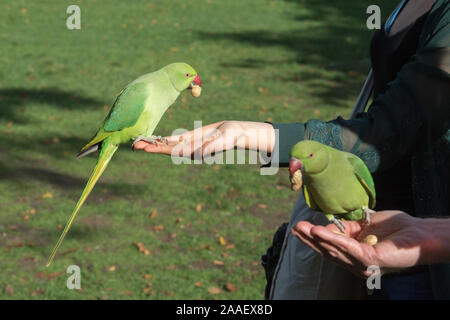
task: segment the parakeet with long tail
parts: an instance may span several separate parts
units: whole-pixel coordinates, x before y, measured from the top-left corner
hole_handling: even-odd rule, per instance
[[[165,112],[175,101],[181,92],[191,88],[193,97],[198,97],[201,92],[201,81],[196,71],[189,65],[185,63],[174,63],[164,67],[158,71],[141,76],[129,84],[120,92],[102,126],[88,144],[83,147],[76,158],[81,158],[100,149],[98,160],[76,206],[47,262],[47,266],[49,266],[81,207],[101,175],[104,171],[120,144],[134,140],[133,146],[138,141],[143,140],[155,143],[163,139],[152,135],[154,130]]]
[[[311,209],[323,212],[329,221],[333,223],[345,234],[345,227],[339,217],[349,220],[362,220],[366,223],[370,224],[370,217],[376,202],[376,194],[373,179],[368,169],[362,160],[354,154],[341,151],[312,140],[303,140],[295,145],[291,150],[291,159],[289,165],[292,189],[297,190],[302,187],[306,203]]]

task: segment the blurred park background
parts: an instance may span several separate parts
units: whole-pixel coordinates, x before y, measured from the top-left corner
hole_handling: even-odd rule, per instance
[[[77,160],[73,157],[97,130],[117,94],[125,85],[139,76],[176,61],[185,61],[196,68],[202,80],[202,97],[195,99],[187,92],[181,95],[160,122],[156,134],[168,135],[176,128],[192,129],[194,120],[202,120],[204,124],[224,120],[295,122],[316,118],[329,121],[340,115],[348,116],[370,66],[369,45],[373,31],[366,28],[366,8],[373,3],[379,5],[385,19],[397,1],[253,0],[177,0],[165,1],[35,0],[1,1],[0,9],[0,299],[262,299],[266,279],[259,258],[271,244],[273,233],[280,224],[288,220],[297,195],[290,190],[287,170],[283,169],[275,176],[261,176],[257,165],[173,165],[169,157],[132,151],[127,145],[120,148],[79,214],[51,267],[46,268],[45,263],[84,186],[96,160],[96,155]],[[81,30],[68,30],[66,8],[73,3],[81,7]],[[81,290],[66,289],[68,265],[78,265],[81,269]]]

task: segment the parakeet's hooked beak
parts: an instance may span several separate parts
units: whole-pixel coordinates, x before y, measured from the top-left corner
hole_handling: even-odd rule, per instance
[[[197,74],[193,80],[190,84],[188,88],[188,89],[192,89],[193,87],[197,86],[201,87],[201,82],[200,78]]]
[[[201,81],[199,76],[197,75],[199,74],[197,74],[194,79],[193,82],[199,86],[201,87]]]
[[[192,90],[191,93],[193,96],[197,98],[201,93],[201,81],[198,75],[198,73],[190,84],[188,88]]]
[[[295,175],[294,174],[297,170],[304,171],[304,167],[303,163],[299,160],[295,158],[291,158],[289,164],[289,171],[291,175]]]

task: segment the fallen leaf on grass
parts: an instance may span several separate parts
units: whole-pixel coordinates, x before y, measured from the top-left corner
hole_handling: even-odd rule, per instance
[[[163,225],[157,225],[156,227],[155,225],[152,229],[155,231],[160,231],[164,230],[164,229]]]
[[[149,255],[150,253],[150,251],[144,247],[144,245],[140,242],[136,242],[135,244],[138,248],[139,252],[143,253],[145,255]]]
[[[146,288],[143,290],[143,293],[146,293],[147,295],[147,293],[151,295],[152,293],[152,287],[151,286]]]
[[[214,259],[213,264],[219,266],[223,266],[224,264],[225,263],[219,260],[215,260]]]
[[[197,204],[196,209],[197,212],[200,212],[202,210],[202,206],[199,202],[199,204]]]
[[[49,192],[47,192],[42,195],[42,199],[48,199],[53,198],[53,195]]]
[[[155,219],[157,216],[157,209],[155,209],[151,212],[150,219]]]
[[[21,243],[9,244],[6,246],[7,251],[8,250],[11,248],[15,248],[22,247],[26,244],[22,242]]]
[[[166,269],[172,270],[176,268],[176,266],[174,265],[170,265],[166,267],[168,268]]]
[[[215,287],[210,287],[209,289],[208,287],[208,292],[211,294],[219,294],[223,291],[219,288]]]
[[[32,291],[31,292],[31,296],[33,296],[40,295],[44,293],[44,290],[34,290]]]
[[[144,277],[146,279],[150,279],[153,277],[149,274],[145,274]]]
[[[111,272],[114,272],[116,270],[116,266],[114,265],[113,265],[107,269]]]
[[[64,273],[60,272],[51,273],[37,272],[39,273],[35,273],[35,277],[41,279],[46,278],[50,280],[57,277],[62,275]]]
[[[261,203],[257,205],[258,208],[265,209],[267,208],[267,205],[262,203]]]
[[[238,290],[236,286],[232,285],[231,283],[227,283],[226,286],[226,290],[230,292],[234,292]]]
[[[196,287],[202,287],[202,283],[200,282],[195,282],[194,285]]]
[[[6,293],[8,293],[11,297],[14,293],[14,290],[12,286],[8,284],[5,288]]]
[[[175,293],[172,291],[161,291],[162,294],[166,296],[174,296]]]
[[[219,244],[223,246],[227,244],[226,240],[221,236],[219,238]]]
[[[233,244],[228,244],[225,248],[227,249],[231,249],[235,248],[235,245]]]

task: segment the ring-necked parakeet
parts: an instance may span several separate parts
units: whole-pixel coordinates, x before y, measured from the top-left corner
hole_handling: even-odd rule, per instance
[[[47,262],[47,266],[50,265],[57,251],[74,220],[76,215],[111,159],[120,144],[134,140],[133,144],[140,140],[145,140],[153,143],[162,139],[152,135],[163,114],[174,102],[182,91],[186,89],[192,89],[192,96],[199,97],[201,90],[201,81],[196,71],[186,63],[174,63],[164,67],[158,71],[141,76],[129,84],[120,92],[103,124],[91,141],[82,148],[77,159],[100,149],[100,152],[97,163],[77,204]]]
[[[323,212],[331,223],[332,221],[342,232],[346,231],[344,225],[337,217],[341,217],[348,220],[359,220],[364,219],[366,223],[370,223],[370,208],[374,208],[376,196],[374,183],[371,174],[362,160],[354,154],[341,151],[312,140],[304,140],[294,145],[290,152],[291,158],[289,165],[289,169],[291,177],[292,189],[297,191],[302,185],[306,203],[311,209]]]

